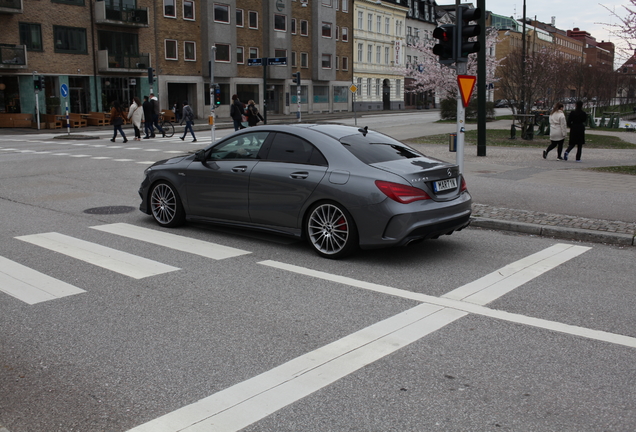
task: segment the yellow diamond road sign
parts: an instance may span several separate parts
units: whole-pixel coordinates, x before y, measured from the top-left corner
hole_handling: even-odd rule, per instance
[[[355,93],[357,90],[358,89],[356,85],[354,84],[352,84],[349,88],[349,90],[353,93]]]

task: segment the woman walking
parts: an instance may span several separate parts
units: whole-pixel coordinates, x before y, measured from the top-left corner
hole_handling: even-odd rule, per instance
[[[579,100],[576,103],[576,109],[569,114],[567,123],[570,130],[569,146],[568,147],[564,154],[564,160],[568,161],[568,155],[575,145],[577,147],[576,162],[581,162],[582,147],[585,142],[585,125],[587,121],[587,113],[582,109],[583,105],[583,101]]]
[[[248,103],[246,110],[248,121],[249,128],[250,127],[256,126],[259,121],[263,121],[263,118],[260,114],[257,108],[256,108],[254,100],[249,100]]]
[[[230,109],[230,115],[233,120],[235,131],[237,131],[244,128],[241,123],[242,123],[242,118],[244,115],[244,107],[243,103],[239,99],[238,95],[234,94],[232,97],[233,102]]]
[[[554,106],[549,117],[550,135],[551,144],[543,152],[543,158],[546,159],[549,152],[556,147],[557,149],[557,159],[562,161],[562,153],[564,141],[567,134],[567,124],[563,109],[564,105],[558,101]]]
[[[189,106],[188,101],[183,101],[183,107],[182,112],[183,116],[181,120],[180,126],[185,120],[186,124],[183,137],[179,137],[183,142],[189,130],[193,138],[192,142],[196,142],[197,140],[194,133],[192,126],[194,119],[194,114],[192,108]]]
[[[144,121],[144,114],[141,102],[138,97],[133,97],[133,101],[129,109],[128,118],[132,120],[132,122],[134,129],[135,136],[134,140],[141,141],[141,134],[140,130],[141,126],[141,122]]]
[[[123,142],[125,143],[128,141],[122,128],[123,123],[124,125],[125,114],[121,106],[120,102],[116,100],[113,103],[110,113],[110,124],[113,125],[114,131],[113,138],[109,141],[114,142],[118,131],[123,138]]]

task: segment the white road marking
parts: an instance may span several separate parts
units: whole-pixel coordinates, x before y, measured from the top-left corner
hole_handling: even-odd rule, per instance
[[[101,160],[112,159],[112,157],[103,156],[99,156],[97,157],[92,157],[92,159]]]
[[[30,305],[42,302],[85,292],[81,289],[20,264],[0,256],[0,290]]]
[[[122,162],[130,162],[135,160],[132,159],[113,159],[113,161]]]
[[[131,254],[54,232],[16,237],[18,239],[74,258],[133,278],[139,279],[178,270],[179,268],[167,265]]]
[[[135,163],[145,165],[151,165],[155,163],[157,161],[140,161]]]
[[[217,244],[187,237],[141,227],[124,223],[116,223],[114,224],[96,226],[90,227],[93,229],[154,244],[163,247],[177,250],[217,260],[235,257],[251,253],[251,252]]]
[[[490,309],[483,306],[455,299],[435,297],[330,274],[284,263],[268,260],[259,264],[386,294],[423,302],[423,304],[392,317],[288,362],[267,372],[132,429],[129,432],[175,432],[238,431],[357,370],[421,338],[470,313],[490,317],[636,348],[636,338],[587,329]],[[566,245],[556,246],[518,261],[481,279],[477,291],[468,284],[453,291],[453,295],[470,297],[474,292],[485,293],[481,301],[487,298],[491,301],[554,267],[555,262],[562,263],[584,252],[590,248]]]
[[[71,157],[79,158],[90,157],[92,156],[90,155],[80,154],[78,155],[71,155]]]

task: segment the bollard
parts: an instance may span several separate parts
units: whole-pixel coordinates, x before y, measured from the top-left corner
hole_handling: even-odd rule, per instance
[[[456,152],[457,150],[457,137],[455,133],[451,133],[450,135],[449,133],[449,152]]]

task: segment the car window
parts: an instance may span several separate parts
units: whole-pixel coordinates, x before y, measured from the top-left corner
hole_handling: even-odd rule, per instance
[[[344,137],[340,140],[344,147],[360,160],[367,164],[371,164],[384,162],[401,159],[419,158],[424,155],[398,141],[384,135],[370,132],[365,136],[362,134],[357,134]]]
[[[260,149],[269,134],[268,132],[256,132],[252,133],[246,133],[230,139],[219,144],[213,147],[209,153],[208,160],[246,159],[256,159]]]
[[[297,136],[285,133],[277,133],[272,141],[271,147],[267,156],[267,160],[273,161],[324,166],[328,165],[326,160],[319,150],[314,147],[311,143]]]

